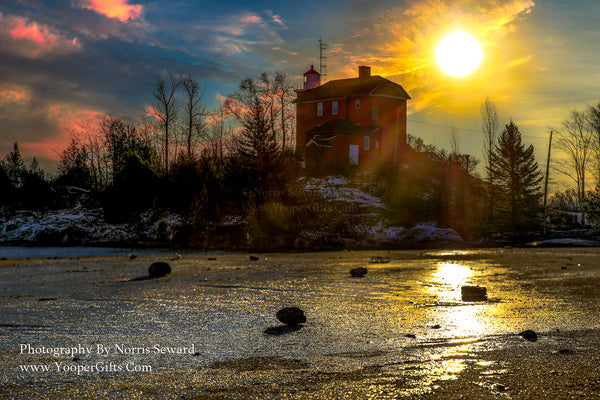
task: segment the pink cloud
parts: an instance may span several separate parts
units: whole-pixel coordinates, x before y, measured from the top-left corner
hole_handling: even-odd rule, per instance
[[[25,17],[9,15],[4,15],[0,12],[0,41],[3,45],[3,50],[10,53],[17,54],[23,57],[36,59],[44,56],[49,53],[64,54],[80,50],[81,46],[77,43],[77,39],[67,39],[59,32],[52,32],[52,28],[42,24],[40,24]]]
[[[46,27],[40,27],[37,23],[33,22],[28,23],[22,18],[16,17],[12,19],[13,25],[17,25],[9,31],[11,36],[16,39],[28,39],[40,45],[46,45],[53,46],[57,39],[56,35],[50,33]]]
[[[283,21],[280,16],[275,14],[275,15],[272,16],[273,21],[281,25],[284,25]]]
[[[154,107],[150,105],[146,105],[145,108],[145,113],[146,115],[154,118],[158,121],[162,121],[161,114],[162,116],[161,112]]]
[[[286,28],[286,27],[282,19],[279,15],[275,14],[274,14],[272,10],[264,10],[265,14],[269,16],[272,21],[273,22],[281,26],[282,27]]]
[[[24,156],[35,156],[58,160],[62,151],[69,145],[74,132],[80,132],[84,126],[94,127],[98,125],[105,114],[101,111],[90,109],[78,109],[68,105],[53,105],[48,108],[48,114],[49,118],[56,120],[62,129],[58,134],[37,142],[29,142],[19,143]]]
[[[142,10],[142,5],[133,5],[127,4],[127,0],[88,0],[87,4],[83,7],[95,11],[108,17],[109,18],[114,18],[124,22],[128,21],[130,19],[135,19],[140,17]]]
[[[256,15],[252,14],[253,15],[249,15],[242,17],[241,21],[244,23],[249,24],[259,24],[263,23],[263,22],[262,18]]]
[[[0,104],[11,102],[24,102],[29,100],[29,94],[25,90],[11,89],[0,91]]]

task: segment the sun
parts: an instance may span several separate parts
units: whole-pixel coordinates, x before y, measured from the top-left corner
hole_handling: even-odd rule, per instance
[[[474,71],[479,65],[483,57],[481,46],[474,37],[467,33],[460,31],[455,31],[445,36],[439,43],[436,49],[436,57],[438,64],[443,71],[448,74],[455,77],[463,77]]]

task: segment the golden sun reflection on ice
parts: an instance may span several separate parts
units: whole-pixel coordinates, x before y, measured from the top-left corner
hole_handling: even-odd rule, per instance
[[[439,263],[439,269],[433,276],[442,280],[447,284],[453,286],[464,285],[467,281],[467,279],[471,277],[472,271],[470,268],[463,265],[452,263]]]
[[[441,304],[449,302],[451,303],[436,308],[439,310],[437,317],[440,321],[444,321],[443,325],[451,329],[452,336],[457,337],[477,336],[484,333],[484,327],[480,320],[480,314],[483,312],[482,305],[462,303],[460,287],[469,283],[474,271],[469,267],[461,264],[444,262],[438,264],[438,270],[432,274],[433,284],[430,289],[440,301]]]

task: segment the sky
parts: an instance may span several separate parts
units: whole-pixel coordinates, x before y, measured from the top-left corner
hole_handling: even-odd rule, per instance
[[[319,61],[319,37],[326,41],[327,80],[357,76],[358,65],[371,65],[373,74],[384,76],[404,86],[413,99],[409,101],[408,132],[440,147],[449,148],[451,127],[457,128],[461,151],[482,158],[480,105],[487,96],[495,102],[502,126],[512,120],[519,126],[525,142],[534,144],[539,165],[544,168],[550,127],[558,128],[570,111],[600,101],[600,25],[600,2],[593,0],[465,0],[277,1],[210,1],[186,0],[162,1],[123,0],[17,0],[0,2],[0,157],[10,151],[17,140],[25,157],[36,156],[46,168],[56,164],[57,155],[66,145],[71,130],[81,123],[93,123],[108,114],[137,122],[149,117],[144,112],[152,102],[152,82],[170,72],[185,72],[205,86],[204,102],[213,108],[246,77],[255,77],[261,72],[284,71],[299,87],[303,73]],[[445,74],[435,62],[435,46],[445,35],[457,29],[469,33],[481,44],[484,59],[474,72],[460,79]]]

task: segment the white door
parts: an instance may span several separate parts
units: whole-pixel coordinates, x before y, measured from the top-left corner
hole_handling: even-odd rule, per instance
[[[349,145],[349,164],[352,165],[358,165],[359,163],[359,146],[357,145]]]

